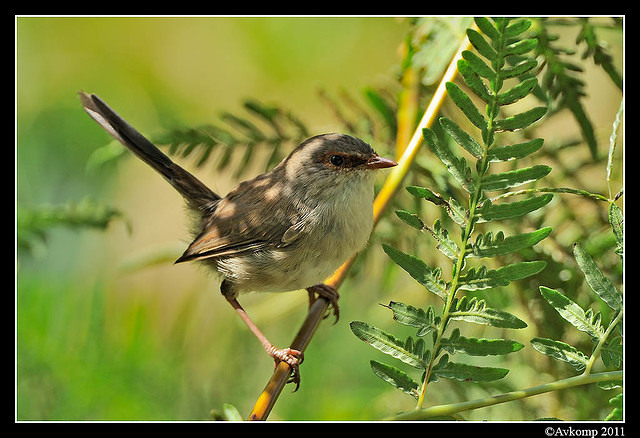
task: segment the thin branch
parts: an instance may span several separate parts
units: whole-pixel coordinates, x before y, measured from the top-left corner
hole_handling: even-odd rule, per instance
[[[412,410],[387,419],[388,420],[423,420],[435,417],[450,416],[465,411],[494,405],[524,398],[548,392],[571,388],[582,385],[606,381],[622,379],[623,375],[623,371],[613,371],[584,375],[584,374],[529,388],[505,393],[495,396],[453,404],[433,406],[429,408]]]
[[[597,344],[593,351],[585,368],[584,375],[590,374],[592,366],[594,365],[596,359],[600,356],[600,352],[602,348],[607,340],[611,332],[622,318],[623,312],[624,311],[620,310],[614,319],[609,325],[602,337],[599,339]]]
[[[398,160],[398,166],[394,167],[385,182],[374,202],[374,227],[377,223],[399,189],[413,162],[422,144],[422,129],[432,126],[446,95],[446,82],[453,81],[457,73],[457,63],[462,57],[462,51],[467,50],[470,44],[466,36],[460,47],[453,58],[413,135],[402,155]],[[276,402],[289,377],[291,370],[287,363],[281,362],[276,368],[265,388],[258,398],[248,420],[265,420]],[[320,298],[310,307],[308,315],[290,347],[302,351],[306,348],[328,309],[329,303],[326,299]],[[325,284],[338,288],[344,279],[354,260],[354,256],[339,268],[333,276],[326,280]]]
[[[611,202],[611,200],[602,195],[589,192],[585,190],[559,187],[544,187],[542,188],[524,189],[510,192],[491,198],[492,202],[496,200],[514,196],[536,193],[565,193],[577,195],[600,201]]]

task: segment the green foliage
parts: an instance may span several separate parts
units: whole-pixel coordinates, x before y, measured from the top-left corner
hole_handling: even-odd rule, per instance
[[[243,421],[244,419],[238,410],[234,405],[227,403],[223,403],[221,410],[212,409],[211,415],[215,421]]]
[[[597,140],[592,122],[585,110],[582,100],[586,95],[584,88],[585,83],[581,75],[585,70],[570,57],[576,54],[574,50],[558,44],[559,35],[552,31],[553,26],[567,26],[576,24],[581,27],[576,43],[585,42],[587,46],[582,58],[591,56],[596,64],[601,65],[618,88],[622,91],[622,78],[611,62],[611,57],[598,40],[596,28],[588,18],[579,19],[576,23],[560,20],[538,18],[532,28],[538,41],[536,54],[542,58],[546,67],[535,95],[546,102],[552,113],[567,108],[579,125],[584,139],[590,151],[593,158],[597,158]],[[613,20],[613,27],[620,28],[623,23],[619,20]]]
[[[585,249],[579,243],[575,243],[573,250],[576,263],[584,275],[586,282],[593,293],[598,297],[614,312],[608,324],[603,323],[603,318],[600,312],[595,312],[590,308],[586,310],[559,291],[541,286],[540,293],[559,314],[563,318],[577,329],[588,334],[591,338],[593,349],[589,356],[574,346],[558,340],[537,337],[531,340],[532,346],[541,353],[569,364],[579,373],[590,374],[595,361],[599,356],[606,369],[621,369],[623,361],[623,333],[622,329],[623,303],[622,295],[608,278],[602,272]],[[612,202],[609,207],[610,222],[618,243],[616,250],[621,256],[623,250],[621,238],[623,224],[621,210]],[[616,407],[606,419],[622,419],[622,393],[609,401]],[[604,386],[605,390],[618,386]]]
[[[554,46],[545,20],[520,20],[475,18],[478,31],[469,28],[467,35],[475,50],[463,52],[457,68],[465,84],[446,83],[449,98],[464,116],[462,121],[442,116],[433,128],[423,130],[424,143],[446,169],[446,196],[426,187],[411,185],[406,189],[418,201],[426,201],[442,209],[444,215],[429,226],[424,221],[419,203],[417,214],[402,208],[395,215],[410,227],[433,237],[437,249],[451,264],[450,277],[444,276],[442,267],[433,267],[420,258],[387,243],[382,244],[383,250],[394,262],[443,303],[442,307],[431,305],[421,308],[394,301],[385,306],[390,309],[396,322],[416,328],[416,334],[403,339],[367,323],[355,321],[350,326],[357,337],[384,353],[422,371],[420,380],[393,365],[371,360],[373,374],[417,400],[417,409],[422,407],[428,385],[441,379],[451,379],[463,382],[489,382],[502,379],[510,371],[506,368],[471,365],[451,358],[459,356],[501,356],[523,350],[524,344],[508,339],[490,339],[465,335],[467,323],[482,324],[503,329],[522,329],[528,325],[518,316],[493,306],[484,291],[507,287],[513,282],[539,275],[552,260],[534,260],[536,253],[532,248],[550,235],[553,228],[541,225],[541,210],[553,201],[555,193],[567,193],[610,203],[609,217],[615,240],[615,253],[623,255],[623,216],[621,210],[607,197],[584,190],[564,187],[536,187],[537,182],[550,175],[552,166],[531,163],[531,155],[542,150],[544,139],[529,136],[532,125],[549,113],[554,114],[565,108],[571,111],[594,158],[597,150],[593,128],[582,106],[583,85],[576,73],[582,71],[563,58],[568,52]],[[540,285],[541,295],[567,322],[590,336],[594,347],[590,355],[563,340],[536,337],[530,341],[533,349],[557,360],[568,363],[576,372],[583,373],[579,379],[550,383],[545,391],[596,382],[603,388],[617,388],[617,383],[607,383],[605,373],[590,374],[595,360],[599,356],[607,369],[620,369],[622,362],[622,297],[612,282],[600,271],[584,246],[575,244],[574,257],[590,288],[615,313],[605,325],[603,313],[584,309],[558,290]],[[578,23],[583,27],[577,43],[591,39],[585,56],[595,56],[614,81],[618,83],[610,58],[596,52],[604,49],[596,40],[594,28],[586,18]],[[616,136],[621,119],[622,105],[614,122],[607,165],[607,183],[611,177]],[[513,111],[512,107],[530,95],[538,97],[546,105]],[[621,402],[615,396],[610,403],[616,407],[607,419],[621,418]],[[524,219],[538,228],[521,230]],[[512,261],[517,254],[524,256],[526,261]],[[534,75],[543,72],[540,85]],[[461,321],[460,327],[450,327],[453,321]],[[533,388],[521,394],[535,394]],[[539,69],[536,58],[543,60]],[[508,198],[527,196],[514,201]],[[515,392],[508,397],[519,398]]]
[[[43,205],[31,208],[18,206],[17,213],[17,246],[20,251],[29,254],[36,243],[46,241],[47,234],[52,228],[62,226],[77,230],[85,228],[105,229],[112,220],[122,216],[120,212],[93,200],[86,198],[78,202],[69,202],[62,205]]]
[[[610,414],[605,418],[605,421],[623,421],[623,394],[621,393],[614,397],[609,400],[609,404],[613,406],[614,408]]]
[[[477,107],[469,94],[455,83],[446,83],[450,98],[479,132],[481,140],[477,140],[457,123],[443,116],[439,121],[439,128],[475,160],[475,173],[471,169],[465,157],[457,155],[440,137],[435,129],[423,129],[423,137],[426,145],[441,162],[467,199],[463,202],[453,196],[448,199],[426,188],[415,186],[406,188],[413,195],[441,207],[457,227],[457,231],[447,231],[438,220],[429,228],[418,215],[402,210],[395,212],[400,219],[415,229],[428,232],[437,241],[436,247],[453,263],[451,279],[445,280],[440,268],[432,268],[419,258],[383,243],[384,252],[428,291],[439,297],[445,303],[439,312],[431,306],[423,310],[401,303],[391,302],[387,307],[391,309],[396,322],[418,328],[416,336],[401,340],[385,331],[363,322],[354,321],[350,326],[356,336],[384,353],[423,371],[422,378],[419,383],[395,366],[372,361],[371,366],[377,376],[418,400],[418,408],[422,405],[428,383],[442,378],[470,382],[487,382],[502,379],[509,369],[471,365],[450,361],[450,356],[457,354],[480,356],[510,354],[523,348],[523,344],[506,339],[488,339],[462,336],[459,327],[447,332],[450,321],[480,324],[507,329],[521,329],[528,326],[525,322],[511,313],[493,308],[484,300],[474,296],[458,295],[462,291],[474,291],[506,286],[512,281],[537,274],[546,266],[544,261],[516,262],[494,270],[484,265],[469,267],[466,262],[472,258],[494,258],[517,252],[537,244],[551,233],[551,228],[544,227],[534,231],[506,236],[502,230],[478,233],[475,225],[485,222],[497,222],[521,217],[542,208],[553,199],[551,193],[514,202],[493,203],[485,196],[485,192],[504,191],[537,181],[549,174],[551,168],[542,164],[498,172],[490,172],[490,163],[522,158],[540,149],[543,141],[538,139],[512,145],[497,146],[495,139],[498,133],[525,129],[545,115],[546,107],[539,107],[503,116],[503,108],[525,98],[536,86],[536,78],[528,78],[510,87],[505,86],[506,79],[519,78],[536,66],[535,60],[522,57],[536,48],[536,39],[518,37],[529,28],[530,21],[522,20],[476,18],[475,22],[482,33],[469,29],[466,33],[477,52],[464,51],[458,67],[468,89],[486,104],[484,111]],[[459,233],[460,241],[451,238]],[[519,57],[517,62],[510,62],[515,56]]]
[[[420,71],[420,82],[426,86],[430,86],[439,81],[450,62],[466,30],[472,23],[472,19],[468,17],[418,17],[410,19],[412,27],[407,37],[407,44],[409,49],[403,63],[403,68],[409,66]]]
[[[234,168],[233,177],[237,179],[242,178],[259,150],[266,151],[268,157],[265,161],[263,171],[270,170],[288,154],[292,149],[310,136],[308,125],[295,113],[279,105],[266,103],[253,99],[249,99],[242,102],[245,113],[239,115],[224,111],[220,116],[220,123],[190,127],[169,129],[159,135],[151,137],[152,141],[160,147],[166,148],[168,155],[181,158],[196,157],[195,166],[199,168],[210,162],[215,163],[215,170],[219,171],[228,168]],[[327,91],[321,90],[319,94],[333,111],[337,123],[341,124],[344,131],[363,138],[377,138],[380,143],[387,143],[394,140],[387,138],[383,140],[383,132],[395,135],[396,128],[395,113],[398,107],[388,92],[370,87],[362,91],[367,108],[357,107],[356,116],[352,118],[346,115],[342,107],[345,104],[353,108],[356,101],[344,91],[340,100],[331,99]],[[115,141],[93,151],[87,167],[93,169],[108,165],[129,154]]]
[[[619,89],[622,90],[623,81],[621,76],[614,65],[613,58],[597,36],[597,27],[592,23],[588,17],[579,18],[581,29],[576,41],[578,43],[584,42],[587,46],[582,55],[582,59],[592,57],[595,64],[600,65]],[[622,20],[619,18],[612,19],[614,28],[622,28]]]
[[[200,167],[209,161],[215,151],[220,150],[219,156],[216,156],[216,169],[220,170],[229,166],[233,155],[239,151],[244,150],[235,171],[235,177],[239,177],[243,174],[255,153],[261,147],[268,151],[269,157],[266,161],[265,171],[271,168],[280,161],[292,147],[309,137],[307,126],[291,112],[278,106],[266,104],[250,98],[242,103],[247,114],[239,115],[227,112],[220,114],[221,124],[208,124],[192,128],[176,129],[169,130],[159,136],[152,138],[152,141],[160,146],[168,146],[168,154],[185,158],[197,154],[196,167]],[[120,157],[124,149],[118,148],[119,153],[112,153],[112,146],[107,145],[96,151],[90,161],[94,166],[102,165]]]

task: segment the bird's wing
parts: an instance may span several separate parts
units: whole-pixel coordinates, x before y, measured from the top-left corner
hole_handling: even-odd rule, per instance
[[[282,196],[274,196],[278,192],[276,184],[264,184],[260,187],[252,186],[250,197],[247,188],[248,183],[244,183],[220,201],[215,211],[202,231],[189,246],[185,252],[176,262],[214,258],[227,257],[246,252],[286,246],[295,241],[304,230],[304,215],[289,204],[283,201]],[[290,208],[282,207],[288,204]]]

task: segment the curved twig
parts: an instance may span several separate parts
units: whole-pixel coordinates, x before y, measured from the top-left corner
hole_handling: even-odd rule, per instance
[[[486,407],[502,403],[516,400],[545,393],[574,387],[589,384],[606,381],[622,379],[623,375],[623,371],[612,371],[592,374],[587,375],[583,374],[521,390],[517,390],[501,394],[480,399],[451,404],[434,406],[423,409],[416,409],[385,419],[388,420],[423,420],[435,417],[450,416],[457,414],[464,411]]]

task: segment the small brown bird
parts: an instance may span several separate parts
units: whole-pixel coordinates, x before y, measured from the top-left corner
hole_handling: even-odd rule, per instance
[[[272,170],[240,184],[223,198],[213,192],[191,174],[176,164],[123,119],[96,95],[79,92],[84,110],[111,135],[159,173],[183,196],[191,210],[197,214],[196,237],[176,263],[194,260],[204,263],[222,276],[221,292],[276,362],[285,361],[292,369],[292,381],[299,385],[299,365],[302,360],[302,352],[288,348],[280,349],[273,346],[250,319],[236,299],[239,294],[245,292],[274,292],[307,289],[310,295],[326,297],[333,306],[334,314],[338,317],[338,294],[335,289],[321,283],[351,256],[365,247],[373,227],[373,170],[397,166],[395,161],[378,156],[368,144],[359,139],[344,134],[325,134],[312,137],[303,142]]]

